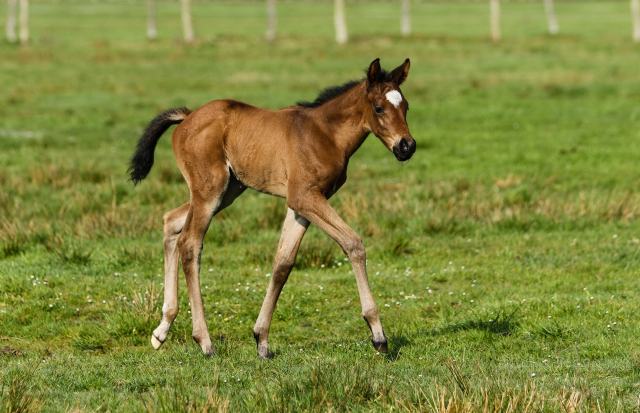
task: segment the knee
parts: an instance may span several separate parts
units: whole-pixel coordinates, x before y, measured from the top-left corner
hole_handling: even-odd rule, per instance
[[[175,247],[175,236],[168,235],[170,236],[165,235],[163,244],[164,246],[165,251],[169,250],[173,250]]]
[[[288,275],[292,269],[295,263],[295,255],[291,254],[285,257],[277,257],[274,264],[274,273],[284,273]]]
[[[177,242],[179,253],[183,260],[189,260],[194,259],[198,252],[200,251],[196,251],[195,245],[183,234],[178,238]]]
[[[366,260],[366,251],[362,242],[362,239],[358,236],[347,241],[344,247],[344,251],[352,262],[361,262],[362,260]]]
[[[182,230],[184,223],[184,219],[177,220],[172,216],[171,212],[166,212],[163,217],[163,232],[165,240],[176,236],[180,234]]]

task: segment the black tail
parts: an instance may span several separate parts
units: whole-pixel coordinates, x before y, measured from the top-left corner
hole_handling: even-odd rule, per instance
[[[172,125],[181,123],[191,112],[188,108],[181,107],[166,110],[154,118],[146,128],[137,145],[136,150],[131,158],[130,165],[128,172],[135,186],[149,174],[154,162],[154,151],[158,141],[164,132]]]

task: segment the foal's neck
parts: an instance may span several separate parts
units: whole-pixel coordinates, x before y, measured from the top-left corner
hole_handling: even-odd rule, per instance
[[[364,117],[364,111],[366,107],[366,86],[364,81],[342,95],[329,101],[320,107],[318,109],[330,135],[334,139],[336,146],[341,149],[348,159],[360,147],[370,132],[367,127]]]

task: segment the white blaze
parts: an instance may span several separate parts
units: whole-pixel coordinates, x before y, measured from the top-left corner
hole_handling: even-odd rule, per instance
[[[394,107],[398,108],[403,99],[402,96],[399,91],[395,90],[393,90],[385,94],[388,101],[394,105]]]

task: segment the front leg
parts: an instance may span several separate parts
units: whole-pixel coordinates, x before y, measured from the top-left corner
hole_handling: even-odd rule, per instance
[[[254,328],[254,336],[256,341],[259,358],[272,358],[268,348],[268,335],[272,318],[278,298],[295,262],[296,255],[301,241],[309,225],[308,220],[289,209],[286,216],[273,268],[270,284],[259,315]]]
[[[288,196],[289,207],[319,227],[336,241],[347,255],[353,267],[361,302],[362,314],[372,333],[372,342],[375,349],[383,353],[387,353],[387,340],[381,324],[377,307],[375,303],[369,286],[366,268],[366,252],[360,236],[351,229],[338,215],[331,207],[324,196],[318,192],[311,191]]]

